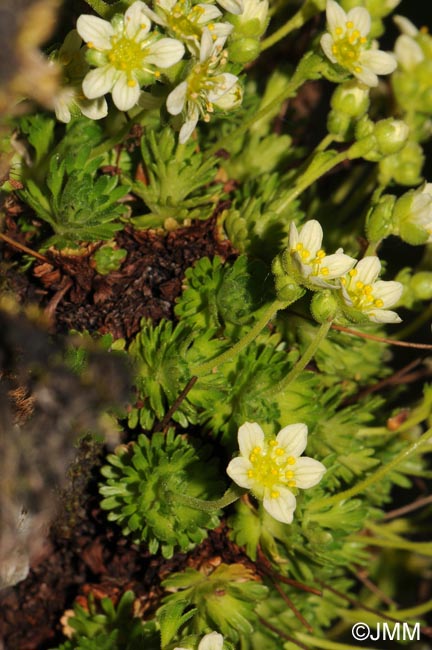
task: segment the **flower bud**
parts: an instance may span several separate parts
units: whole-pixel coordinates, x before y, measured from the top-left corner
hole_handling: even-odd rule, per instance
[[[227,20],[234,25],[234,37],[240,36],[249,37],[252,39],[258,39],[266,30],[268,23],[268,11],[269,9],[268,0],[248,0],[243,4],[244,8],[242,13],[235,15],[233,14],[227,17]]]
[[[411,279],[410,283],[410,287],[414,294],[416,299],[421,300],[432,300],[432,272],[423,271],[414,274]]]
[[[369,88],[355,81],[350,81],[343,84],[338,85],[335,90],[331,99],[331,106],[336,112],[345,114],[353,118],[360,118],[365,114],[369,106]]]
[[[409,133],[409,128],[407,124],[401,120],[396,120],[392,118],[387,118],[389,119],[381,120],[375,124],[374,133],[376,137],[380,152],[385,156],[392,155],[398,152],[403,148],[407,141]]]
[[[424,161],[424,155],[422,147],[416,142],[408,141],[402,149],[397,153],[390,156],[386,156],[383,160],[379,162],[379,182],[383,185],[388,185],[392,180],[401,185],[410,186],[419,184],[421,181],[421,172]]]
[[[333,135],[344,139],[348,136],[350,129],[352,125],[352,120],[348,114],[340,112],[334,110],[330,110],[327,121],[327,128],[329,133]]]
[[[396,197],[392,195],[382,195],[379,200],[378,203],[374,205],[368,215],[366,225],[366,232],[369,241],[375,243],[380,241],[394,232],[393,213]]]
[[[275,276],[275,284],[277,299],[284,302],[288,302],[292,303],[299,299],[305,292],[305,290],[297,284],[297,283],[291,276],[285,275],[280,276]]]
[[[333,291],[326,290],[315,293],[312,299],[310,307],[313,318],[318,322],[322,323],[334,318],[339,310],[338,302]]]
[[[255,60],[258,56],[260,52],[260,45],[259,40],[252,38],[240,38],[230,42],[229,49],[229,60],[235,63],[245,64]]]
[[[398,229],[398,233],[403,240],[412,245],[420,245],[432,240],[432,183],[425,183],[420,189],[409,191],[397,200],[394,212],[394,221]]]

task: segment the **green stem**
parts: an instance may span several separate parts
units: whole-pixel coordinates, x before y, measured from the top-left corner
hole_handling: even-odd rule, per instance
[[[297,13],[292,16],[284,25],[262,41],[261,47],[261,51],[265,51],[281,40],[291,32],[302,27],[308,20],[318,13],[317,6],[307,0]]]
[[[90,159],[91,161],[99,156],[109,152],[117,145],[121,143],[126,135],[127,135],[134,124],[140,123],[140,121],[148,112],[146,108],[139,112],[139,113],[129,120],[126,123],[116,134],[116,135],[109,138],[96,147],[91,154]]]
[[[305,351],[302,356],[284,379],[277,384],[277,386],[272,388],[272,392],[276,394],[281,392],[293,381],[297,378],[314,356],[323,340],[325,339],[331,327],[333,321],[331,320],[323,323],[318,330],[318,332]]]
[[[369,488],[379,481],[399,465],[407,458],[416,452],[421,447],[430,441],[432,434],[432,428],[426,431],[422,436],[410,444],[389,462],[381,467],[366,478],[358,483],[354,486],[344,491],[329,497],[320,499],[314,502],[310,506],[310,510],[313,511],[321,510],[327,507],[332,506],[353,497]]]
[[[316,166],[315,170],[310,168],[315,165],[313,160],[311,164],[301,176],[297,179],[295,187],[289,192],[287,192],[284,198],[278,205],[275,211],[279,214],[285,210],[291,202],[297,198],[302,192],[310,186],[323,175],[348,158],[347,150],[337,154],[336,152],[334,157],[321,165]]]
[[[234,484],[233,484],[220,499],[209,501],[187,495],[170,492],[167,495],[170,500],[189,507],[210,513],[221,509],[229,505],[239,499],[247,491]]]
[[[264,106],[249,119],[245,120],[243,124],[218,140],[204,155],[206,159],[214,155],[216,152],[225,147],[229,147],[230,143],[238,137],[249,130],[251,126],[274,111],[275,107],[279,106],[290,97],[294,96],[297,90],[303,83],[309,79],[318,78],[322,60],[318,55],[309,53],[304,56],[290,80],[288,81],[285,89],[270,102]]]
[[[199,377],[203,376],[209,373],[218,366],[232,359],[257,337],[271,319],[275,316],[278,311],[287,307],[291,303],[276,300],[265,310],[260,318],[248,333],[233,346],[228,350],[217,357],[203,364],[196,366],[191,369],[191,375]]]
[[[111,15],[113,6],[108,4],[102,0],[85,0],[88,5],[100,16],[105,19],[109,18]]]

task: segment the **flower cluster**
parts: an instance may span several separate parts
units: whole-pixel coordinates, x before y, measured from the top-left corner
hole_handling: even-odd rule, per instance
[[[256,423],[247,423],[240,427],[238,433],[238,442],[241,455],[230,462],[227,468],[227,473],[239,486],[251,490],[258,499],[263,500],[263,506],[272,517],[283,523],[291,523],[296,506],[294,490],[310,488],[318,484],[326,470],[322,463],[307,457],[300,457],[306,447],[308,430],[306,425],[301,423],[289,425],[283,428],[274,439],[266,440],[262,428]]]
[[[364,85],[372,87],[378,84],[378,75],[389,74],[395,70],[397,64],[395,58],[392,54],[384,52],[375,48],[368,37],[371,27],[371,18],[369,12],[364,7],[354,7],[347,14],[335,0],[327,0],[326,13],[328,32],[321,37],[321,46],[324,52],[331,62],[347,70],[357,78]]]
[[[368,256],[359,261],[345,254],[342,248],[337,249],[334,254],[328,255],[322,247],[323,231],[318,221],[310,220],[299,231],[294,223],[290,224],[288,247],[284,254],[276,259],[273,269],[276,279],[276,288],[287,286],[296,300],[296,284],[315,291],[330,290],[333,296],[333,317],[339,313],[350,320],[368,320],[375,322],[396,323],[401,321],[396,313],[386,309],[398,301],[401,296],[403,288],[399,282],[377,281],[381,268],[381,262],[377,256]],[[317,298],[314,302],[315,308],[319,302]],[[287,278],[291,284],[286,285]],[[331,314],[326,313],[325,319]],[[425,196],[422,205],[427,200]]]
[[[268,2],[264,0],[247,5],[241,0],[220,0],[219,4],[226,13],[212,3],[195,3],[190,0],[153,0],[152,6],[137,0],[127,8],[124,14],[116,14],[110,21],[87,13],[79,16],[76,27],[53,58],[64,66],[63,85],[55,100],[56,115],[60,121],[67,122],[80,111],[91,119],[99,119],[107,115],[108,107],[105,96],[111,92],[113,104],[121,111],[128,111],[137,106],[148,107],[148,94],[143,90],[159,82],[169,86],[166,105],[176,127],[180,129],[180,142],[184,143],[189,139],[199,119],[208,122],[215,111],[227,112],[238,108],[242,101],[242,90],[238,77],[231,72],[232,67],[226,43],[232,35],[233,50],[232,61],[247,63],[259,53],[259,39],[267,26]],[[251,41],[257,44],[251,48]]]

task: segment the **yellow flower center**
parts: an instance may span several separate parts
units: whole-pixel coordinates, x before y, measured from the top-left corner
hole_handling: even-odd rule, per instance
[[[198,22],[202,16],[205,10],[203,7],[196,5],[190,8],[190,3],[185,0],[179,0],[170,11],[166,13],[165,17],[167,22],[167,27],[173,36],[182,40],[195,40],[199,42],[202,34],[202,25],[200,26]],[[212,25],[206,25],[209,29]]]
[[[362,69],[359,63],[360,54],[364,49],[367,39],[361,35],[358,29],[356,29],[352,21],[347,21],[344,27],[340,26],[337,27],[333,36],[332,52],[338,63],[342,66],[357,73],[361,72]]]
[[[291,252],[293,253],[297,253],[301,259],[302,263],[306,264],[312,267],[311,275],[315,277],[320,276],[318,275],[326,276],[329,274],[329,270],[327,266],[322,266],[322,262],[326,255],[325,251],[323,249],[319,249],[315,254],[315,257],[311,258],[311,252],[307,249],[304,246],[300,241],[296,246]]]
[[[253,480],[257,488],[265,489],[269,489],[271,498],[277,498],[281,495],[277,486],[285,486],[292,488],[296,486],[295,473],[293,467],[296,463],[296,458],[288,455],[282,447],[279,447],[276,440],[269,441],[268,448],[254,447],[249,456],[252,468],[247,471],[248,478]]]
[[[126,73],[130,77],[134,71],[142,69],[145,55],[141,44],[132,39],[127,38],[124,34],[121,36],[112,36],[111,41],[112,47],[108,54],[108,59],[112,66],[121,71]]]
[[[357,275],[357,269],[353,269],[349,271],[348,275],[350,278],[348,284],[345,278],[341,279],[341,283],[344,285],[353,304],[356,309],[367,311],[374,307],[378,308],[382,308],[384,304],[383,300],[379,298],[375,298],[373,294],[373,286],[354,279]]]

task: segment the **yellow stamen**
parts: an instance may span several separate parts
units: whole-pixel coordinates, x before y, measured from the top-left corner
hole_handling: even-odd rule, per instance
[[[277,456],[281,456],[285,454],[285,453],[284,449],[283,449],[279,447],[279,448],[276,449],[275,452]]]
[[[280,492],[276,490],[272,490],[270,493],[271,498],[275,498],[275,499],[279,497],[280,496]]]
[[[377,299],[374,301],[374,305],[378,308],[382,308],[384,304],[383,300],[379,299]]]
[[[296,482],[294,480],[290,480],[289,482],[288,480],[288,487],[296,487]]]
[[[289,465],[294,465],[296,461],[296,459],[294,457],[290,456],[286,459],[286,463]]]

